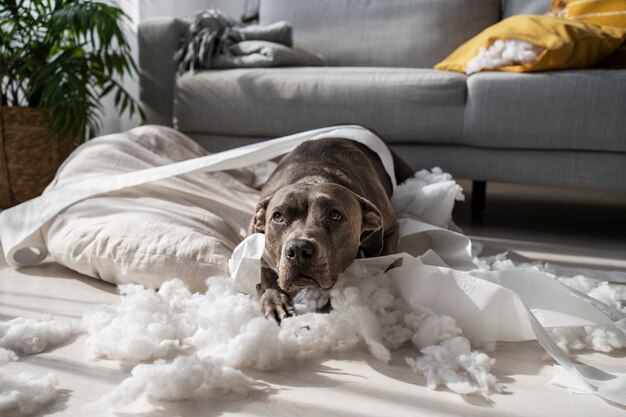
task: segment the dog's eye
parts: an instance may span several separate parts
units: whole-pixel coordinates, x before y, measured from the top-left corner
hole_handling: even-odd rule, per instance
[[[284,220],[282,213],[275,211],[272,215],[272,216],[273,221],[280,223],[282,223]]]
[[[342,215],[339,211],[335,210],[330,210],[328,214],[328,219],[336,221],[341,220],[342,216]]]

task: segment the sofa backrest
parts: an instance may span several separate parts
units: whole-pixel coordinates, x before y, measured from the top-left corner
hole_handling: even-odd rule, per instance
[[[519,14],[543,14],[550,9],[551,0],[502,0],[502,19]]]
[[[260,0],[260,24],[268,24],[283,20],[287,21],[293,25],[295,46],[312,50],[322,54],[330,66],[340,66],[432,67],[464,42],[499,20],[501,15],[501,0]]]

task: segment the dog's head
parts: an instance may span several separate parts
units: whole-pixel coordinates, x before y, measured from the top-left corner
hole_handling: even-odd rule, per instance
[[[375,205],[341,185],[324,183],[314,184],[297,183],[283,188],[258,203],[254,223],[255,231],[266,234],[265,245],[271,259],[278,271],[280,289],[290,291],[310,287],[329,289],[336,283],[339,274],[345,270],[356,258],[361,247],[371,255],[379,254],[383,247],[383,227],[381,213]]]

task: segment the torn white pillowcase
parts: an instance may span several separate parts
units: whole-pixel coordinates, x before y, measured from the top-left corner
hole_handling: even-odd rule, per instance
[[[401,248],[408,253],[357,261],[370,272],[391,279],[407,303],[419,313],[431,312],[453,316],[475,345],[502,340],[511,341],[537,338],[560,364],[583,379],[594,391],[615,402],[626,404],[626,375],[605,373],[594,368],[575,363],[551,341],[543,327],[528,308],[540,313],[545,326],[612,325],[611,321],[585,302],[571,295],[546,275],[536,271],[518,270],[486,272],[474,270],[468,239],[463,235],[417,220],[418,216],[427,217],[419,200],[401,197],[401,188],[394,202],[401,218]],[[0,236],[8,263],[14,267],[27,264],[14,256],[22,249],[35,246],[41,255],[32,262],[39,262],[49,253],[69,266],[76,259],[83,259],[74,266],[85,273],[93,273],[89,255],[94,249],[89,243],[95,236],[88,236],[81,245],[79,241],[85,235],[79,233],[68,239],[63,254],[52,246],[61,230],[71,234],[73,208],[110,197],[111,210],[93,222],[94,226],[102,226],[118,203],[114,196],[128,196],[127,201],[146,198],[156,193],[159,184],[173,181],[162,195],[173,200],[169,215],[175,221],[185,221],[184,208],[198,203],[180,190],[186,177],[173,178],[185,174],[220,171],[250,166],[286,153],[305,140],[327,137],[343,137],[359,141],[373,148],[392,174],[393,170],[390,156],[383,142],[368,130],[357,126],[340,126],[301,133],[220,153],[162,166],[153,166],[168,162],[154,155],[144,163],[145,170],[127,166],[123,156],[118,155],[106,169],[89,175],[77,170],[80,179],[56,180],[43,196],[0,214]],[[222,211],[210,212],[228,225],[212,229],[213,223],[197,223],[181,230],[215,234],[215,249],[209,245],[206,254],[223,255],[217,263],[224,271],[227,254],[244,233],[245,221],[228,210],[237,208],[250,214],[257,195],[246,183],[235,181],[232,194],[229,180],[214,187],[208,202],[211,209],[215,199],[223,205]],[[140,219],[119,229],[119,241],[104,253],[106,259],[122,259],[126,262],[111,265],[109,280],[118,283],[146,280],[142,285],[156,286],[164,280],[182,274],[149,269],[151,260],[140,251],[130,251],[123,244],[125,236],[133,236]],[[262,236],[252,236],[235,251],[232,261],[232,273],[238,284],[245,285],[258,278],[258,260],[262,254]],[[164,140],[180,141],[183,148],[194,148],[183,135],[166,128],[142,127],[127,133],[137,143]],[[150,199],[138,202],[144,207],[142,214],[149,222],[162,221],[163,217],[154,217],[162,205]],[[215,177],[206,177],[192,184],[193,194],[201,197],[208,182],[215,181]],[[83,146],[77,155],[106,141],[115,141],[116,134],[93,141]],[[53,224],[64,215],[69,216],[55,233],[51,233]],[[184,247],[187,242],[183,239],[166,243],[156,248],[170,248],[177,243]],[[440,193],[442,206],[456,191]],[[401,258],[403,265],[384,273],[388,266]],[[143,241],[129,246],[133,249],[152,242],[143,234]],[[96,165],[103,158],[96,152],[89,162]],[[143,268],[149,272],[143,277],[131,274]],[[447,219],[429,219],[445,226]],[[157,149],[166,154],[172,144]],[[194,258],[189,264],[191,269],[199,267]],[[109,242],[106,229],[102,243]],[[89,210],[99,210],[98,204],[93,204]],[[376,345],[377,340],[369,340],[367,345]],[[71,166],[71,159],[60,172]],[[245,201],[249,201],[248,208],[241,208]],[[74,216],[82,216],[88,213],[75,212]],[[120,208],[125,219],[125,206]],[[163,265],[170,261],[163,257]],[[151,229],[138,229],[143,233]]]
[[[136,283],[155,289],[168,279],[176,276],[186,282],[191,289],[196,291],[204,289],[206,277],[227,274],[227,262],[233,249],[245,235],[245,228],[258,198],[258,192],[251,187],[257,181],[253,170],[239,170],[235,172],[199,172],[92,196],[68,207],[44,225],[41,231],[51,258],[57,262],[84,274],[117,284]],[[206,156],[207,152],[190,139],[174,130],[146,127],[96,139],[81,146],[63,165],[52,184],[45,191],[43,199],[57,190],[116,173],[130,173],[144,169]]]

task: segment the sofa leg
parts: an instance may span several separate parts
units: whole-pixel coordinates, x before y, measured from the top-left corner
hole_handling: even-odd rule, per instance
[[[473,217],[482,217],[482,213],[484,212],[486,201],[486,181],[472,181],[472,188],[471,209]]]

